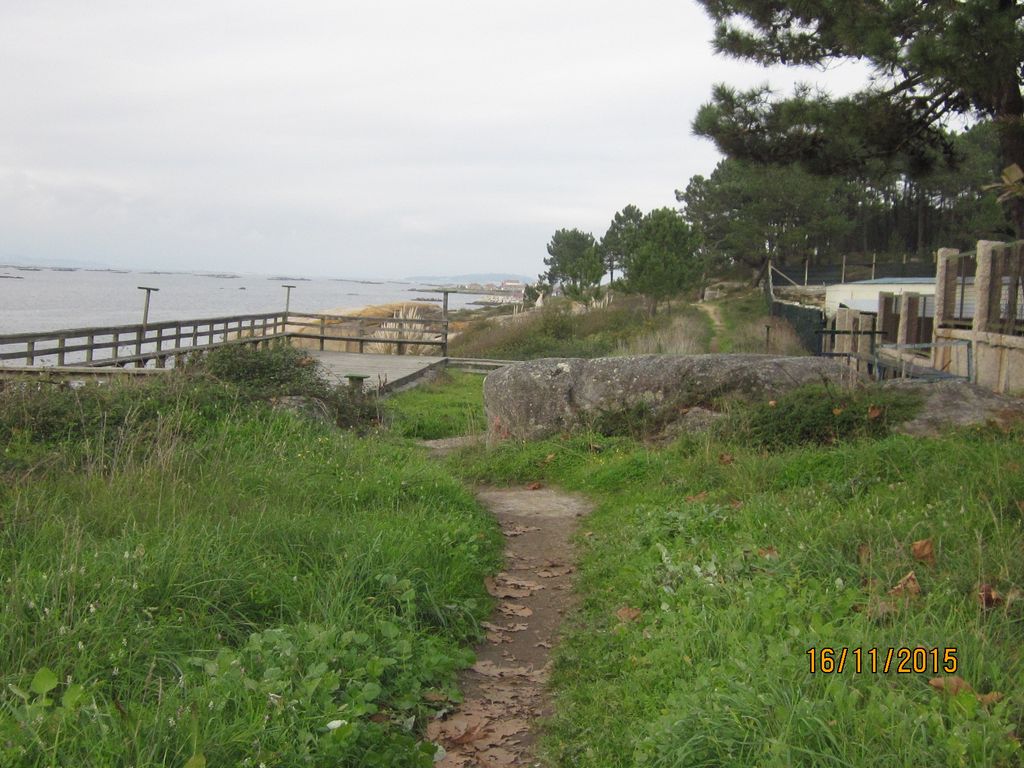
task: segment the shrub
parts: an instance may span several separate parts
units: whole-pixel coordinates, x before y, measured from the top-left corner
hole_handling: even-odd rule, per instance
[[[233,385],[246,400],[264,400],[275,397],[294,396],[313,398],[322,402],[336,425],[342,427],[357,427],[377,420],[377,411],[374,399],[361,391],[345,385],[335,385],[329,382],[320,364],[303,350],[284,344],[278,344],[266,349],[237,345],[221,347],[194,361],[188,368],[191,373],[200,375],[207,374],[218,380]]]
[[[779,450],[790,446],[811,444],[830,445],[845,440],[865,437],[877,439],[888,434],[893,426],[913,417],[920,406],[918,393],[901,392],[871,387],[847,392],[835,392],[828,386],[812,385],[793,390],[773,400],[736,408],[725,423],[725,431],[727,435],[764,449]]]

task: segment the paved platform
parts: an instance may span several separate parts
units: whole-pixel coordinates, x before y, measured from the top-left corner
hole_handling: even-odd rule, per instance
[[[307,350],[309,354],[320,362],[331,380],[340,383],[347,383],[346,375],[368,376],[363,385],[368,390],[376,390],[380,388],[388,391],[412,382],[434,367],[444,366],[447,358],[407,355],[369,354]]]

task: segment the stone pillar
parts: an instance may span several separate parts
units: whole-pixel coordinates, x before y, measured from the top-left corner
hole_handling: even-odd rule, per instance
[[[935,313],[934,324],[936,328],[940,327],[943,323],[953,318],[956,296],[956,269],[949,269],[951,261],[960,253],[955,249],[947,248],[939,248],[937,254],[937,271],[935,289]]]
[[[921,298],[920,294],[909,292],[902,295],[903,303],[903,308],[901,314],[901,321],[906,317],[906,334],[904,343],[911,344],[921,343],[922,339],[920,337],[920,312]]]
[[[912,294],[908,293],[904,293],[898,297],[900,310],[899,317],[899,323],[896,336],[896,344],[903,345],[910,343],[908,340],[911,334],[912,325],[917,319],[910,316],[910,298]]]
[[[998,313],[1001,290],[1001,285],[999,279],[993,280],[995,261],[995,249],[1003,244],[993,241],[979,241],[977,245],[977,268],[974,282],[975,298],[975,310],[972,327],[974,332],[988,332],[992,326],[992,316]]]
[[[852,328],[851,310],[847,308],[841,308],[837,310],[835,321],[835,330],[849,332]],[[841,335],[837,334],[835,337],[835,352],[840,353],[847,353],[851,352],[851,337],[848,332]]]

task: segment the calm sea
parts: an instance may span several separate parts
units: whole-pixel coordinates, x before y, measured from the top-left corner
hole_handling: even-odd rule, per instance
[[[410,291],[424,286],[412,283],[356,281],[336,279],[301,279],[254,275],[219,275],[184,273],[124,272],[101,270],[0,267],[0,334],[141,323],[144,294],[137,286],[157,287],[160,291],[152,294],[149,317],[152,321],[217,317],[230,315],[282,311],[285,305],[284,282],[296,285],[291,294],[291,311],[319,312],[355,309],[369,305],[435,298],[440,296]],[[479,297],[455,294],[450,297],[450,308],[459,308]]]

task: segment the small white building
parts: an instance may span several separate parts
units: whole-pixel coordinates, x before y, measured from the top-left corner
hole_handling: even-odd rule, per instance
[[[893,277],[830,285],[826,287],[825,304],[825,313],[827,317],[834,317],[841,306],[863,312],[877,312],[879,307],[879,294],[884,293],[899,295],[906,293],[913,293],[925,296],[935,296],[935,278],[905,277],[907,278]],[[934,302],[925,300],[924,305],[934,307]]]

